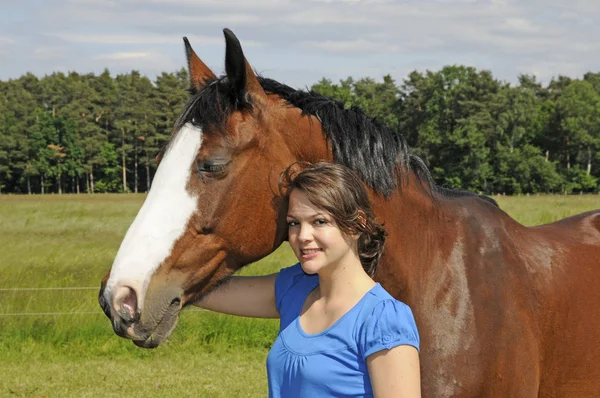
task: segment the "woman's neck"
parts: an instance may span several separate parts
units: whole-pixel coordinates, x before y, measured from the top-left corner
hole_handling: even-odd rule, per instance
[[[361,297],[376,284],[364,270],[357,256],[346,260],[322,270],[319,274],[318,298],[323,298],[326,302],[333,301],[351,299],[357,296]]]

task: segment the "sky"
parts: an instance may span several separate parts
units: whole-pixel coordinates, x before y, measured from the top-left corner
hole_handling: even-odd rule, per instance
[[[199,57],[218,75],[224,73],[224,41],[222,29],[228,27],[237,35],[249,62],[258,73],[297,88],[306,88],[324,77],[336,82],[351,76],[356,79],[370,77],[379,81],[388,73],[400,84],[410,71],[438,70],[446,65],[465,65],[490,71],[500,80],[515,83],[519,74],[532,74],[545,84],[558,74],[578,78],[588,71],[600,72],[600,0],[234,0],[0,0],[0,80],[7,80],[31,72],[40,77],[55,71],[99,74],[107,67],[113,75],[136,70],[153,79],[162,72],[173,72],[186,66],[182,37],[187,36]]]

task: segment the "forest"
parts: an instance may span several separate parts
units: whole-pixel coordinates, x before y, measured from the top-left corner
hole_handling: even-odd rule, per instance
[[[600,73],[587,72],[580,80],[560,75],[544,85],[531,75],[519,75],[517,85],[495,79],[490,71],[455,65],[445,67],[438,71],[412,72],[399,84],[388,74],[378,81],[372,78],[346,79],[335,83],[325,78],[309,87],[315,92],[338,101],[345,107],[358,107],[403,135],[413,151],[425,161],[437,183],[448,188],[459,188],[487,194],[582,193],[600,192]],[[147,192],[156,168],[155,156],[169,138],[174,124],[188,97],[188,75],[185,69],[171,73],[164,72],[152,80],[136,71],[114,76],[107,70],[100,74],[54,73],[40,78],[28,72],[19,78],[0,82],[0,193],[41,194],[58,193]]]

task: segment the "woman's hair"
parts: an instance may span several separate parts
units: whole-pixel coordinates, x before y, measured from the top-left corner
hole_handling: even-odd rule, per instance
[[[373,276],[384,248],[385,239],[387,234],[382,225],[376,221],[364,186],[359,176],[348,168],[339,164],[320,162],[312,164],[303,162],[297,162],[286,168],[281,174],[279,184],[281,193],[285,201],[289,203],[289,196],[292,190],[297,189],[305,194],[309,201],[317,207],[329,213],[342,232],[348,235],[359,235],[358,244],[358,252],[361,263],[368,275]]]

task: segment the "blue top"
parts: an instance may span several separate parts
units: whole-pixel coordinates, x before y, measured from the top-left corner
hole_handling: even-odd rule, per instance
[[[282,269],[277,277],[275,284],[276,304],[280,314],[280,329],[279,334],[267,357],[267,365],[269,397],[275,398],[284,397],[311,398],[328,396],[343,397],[373,397],[372,389],[365,358],[374,353],[400,345],[410,345],[419,348],[419,338],[415,322],[410,307],[395,299],[378,284],[368,291],[362,299],[336,322],[331,326],[318,334],[307,334],[302,330],[299,319],[303,305],[308,295],[319,283],[318,275],[309,275],[304,273],[299,263],[291,267]]]

